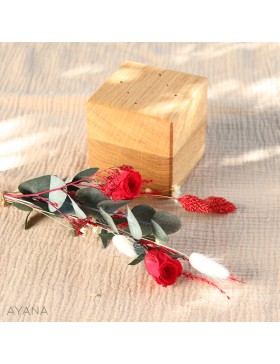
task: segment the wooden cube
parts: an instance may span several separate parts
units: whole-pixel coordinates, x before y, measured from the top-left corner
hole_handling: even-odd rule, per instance
[[[132,166],[142,174],[143,178],[153,180],[149,187],[160,191],[164,194],[170,195],[174,185],[181,185],[204,154],[206,130],[207,94],[207,79],[199,76],[154,67],[144,64],[129,61],[123,64],[94,94],[87,103],[87,118],[90,166],[103,169],[113,166],[126,164]]]

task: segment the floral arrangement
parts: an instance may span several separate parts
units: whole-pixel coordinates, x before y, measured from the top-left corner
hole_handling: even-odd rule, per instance
[[[205,199],[200,199],[195,196],[187,195],[180,197],[174,197],[162,196],[158,191],[154,191],[149,188],[143,188],[143,184],[151,182],[143,179],[140,173],[129,166],[124,165],[119,167],[113,167],[106,170],[100,170],[96,168],[89,168],[79,173],[69,182],[66,178],[62,179],[55,175],[47,175],[25,181],[18,186],[18,192],[12,193],[3,193],[0,197],[2,205],[9,203],[18,208],[27,212],[24,225],[27,229],[30,214],[35,211],[59,222],[71,230],[75,236],[85,236],[92,232],[99,235],[105,249],[111,239],[114,246],[122,253],[133,259],[129,264],[135,265],[143,261],[146,268],[151,277],[161,286],[166,287],[174,284],[179,276],[183,276],[188,279],[197,280],[219,289],[221,293],[226,294],[213,280],[224,280],[228,279],[241,282],[232,275],[229,270],[215,260],[205,255],[193,252],[189,256],[177,250],[169,248],[166,244],[170,235],[178,231],[182,225],[180,219],[175,215],[165,211],[157,211],[151,206],[145,204],[135,205],[131,210],[128,205],[131,201],[142,195],[171,199],[179,203],[186,211],[198,213],[217,213],[221,214],[232,213],[236,211],[235,205],[221,197],[209,197]],[[181,261],[188,261],[188,271],[184,270]],[[204,275],[201,276],[191,273],[192,268]],[[58,218],[63,218],[66,222],[62,222]]]

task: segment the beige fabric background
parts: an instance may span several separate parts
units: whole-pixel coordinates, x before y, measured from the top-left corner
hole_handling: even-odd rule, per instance
[[[173,237],[172,246],[187,253],[196,251],[222,257],[226,265],[239,277],[245,280],[247,284],[226,283],[222,285],[231,297],[231,302],[217,291],[201,283],[179,279],[176,285],[165,289],[157,285],[147,274],[142,264],[135,267],[128,266],[129,259],[121,255],[111,246],[104,250],[100,242],[92,238],[73,238],[66,229],[46,218],[32,218],[31,223],[35,225],[25,232],[22,228],[25,213],[9,206],[0,212],[0,320],[5,321],[278,321],[280,316],[279,284],[280,242],[279,232],[280,122],[279,104],[280,86],[280,44],[230,44],[142,43],[82,44],[0,44],[0,188],[13,191],[21,181],[45,174],[71,175],[87,167],[87,140],[85,122],[85,103],[88,98],[125,59],[206,76],[209,80],[209,107],[206,154],[183,187],[184,192],[204,197],[215,194],[223,196],[237,203],[239,213],[227,216],[201,216],[187,213],[170,202],[157,202],[156,207],[165,208],[178,214],[183,220],[184,228]],[[10,306],[25,307],[38,306],[46,308],[48,315],[7,315]]]

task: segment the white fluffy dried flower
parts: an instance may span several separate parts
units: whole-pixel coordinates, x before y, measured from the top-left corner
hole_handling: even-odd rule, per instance
[[[190,261],[191,266],[200,272],[210,277],[218,279],[226,279],[230,277],[230,273],[226,267],[219,263],[214,259],[199,253],[192,253],[189,258],[189,263]]]
[[[115,235],[112,239],[112,241],[117,250],[123,254],[127,255],[128,257],[135,258],[138,256],[133,246],[134,242],[135,241],[122,235]]]

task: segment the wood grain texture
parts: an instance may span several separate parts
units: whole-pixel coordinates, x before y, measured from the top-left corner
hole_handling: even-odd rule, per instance
[[[0,213],[0,320],[5,321],[280,321],[280,233],[279,229],[280,207],[280,112],[279,107],[280,85],[280,45],[257,43],[219,43],[215,44],[179,43],[18,44],[0,44],[0,189],[13,191],[22,180],[54,172],[63,177],[87,167],[87,133],[85,115],[85,105],[93,90],[98,88],[124,60],[130,59],[192,74],[206,75],[209,81],[206,152],[204,156],[183,186],[183,192],[200,196],[219,195],[236,202],[239,213],[228,216],[199,216],[183,212],[179,206],[165,201],[153,201],[154,207],[173,211],[182,219],[184,226],[172,239],[171,246],[187,253],[195,251],[222,257],[226,265],[239,277],[247,281],[245,285],[227,283],[222,286],[232,298],[229,302],[218,292],[200,283],[180,279],[176,285],[164,289],[149,278],[143,265],[127,266],[128,260],[117,252],[111,244],[105,251],[99,241],[93,238],[73,238],[64,227],[34,215],[31,220],[32,228],[26,231],[22,229],[25,213],[6,206]],[[37,306],[47,308],[48,315],[7,315],[10,306]]]
[[[89,165],[105,169],[113,165],[129,164],[140,171],[144,179],[152,179],[150,187],[160,191],[164,194],[171,195],[173,185],[181,185],[201,158],[205,148],[207,97],[207,78],[171,70],[164,69],[136,62],[127,61],[118,68],[91,97],[87,104],[87,121],[89,144]],[[157,160],[161,162],[152,163]]]

